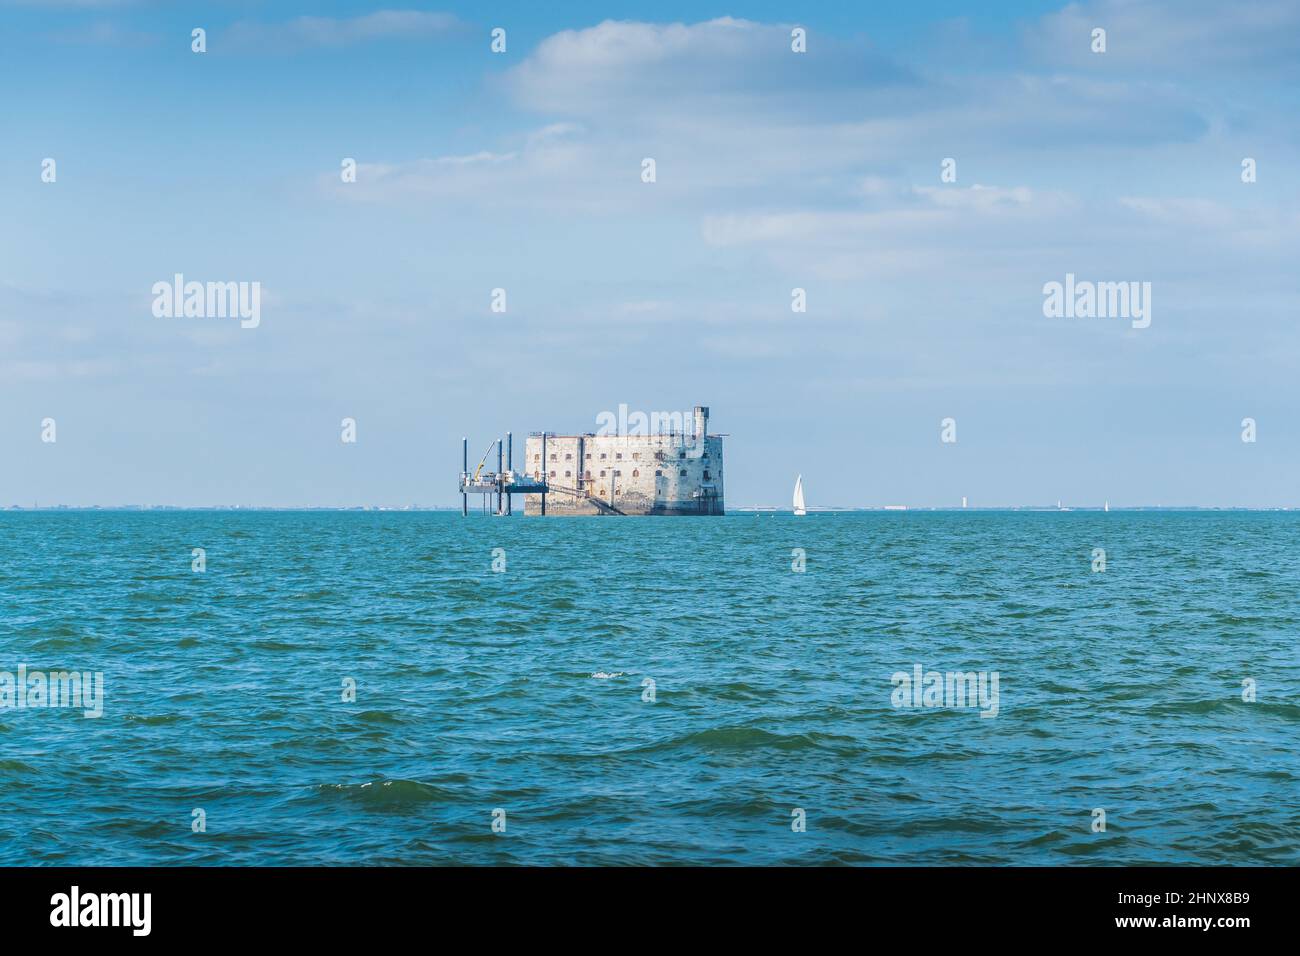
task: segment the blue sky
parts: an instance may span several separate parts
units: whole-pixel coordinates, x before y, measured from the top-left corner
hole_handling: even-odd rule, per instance
[[[481,451],[497,433],[591,430],[600,410],[712,408],[714,429],[727,433],[727,503],[786,503],[797,471],[814,505],[1081,503],[1300,506],[1300,429],[1297,425],[1300,3],[1140,2],[875,5],[464,4],[0,2],[0,503],[325,505],[453,504],[461,435]],[[152,316],[150,287],[178,272],[196,281],[260,281],[262,324]],[[1042,285],[1065,278],[1152,283],[1152,323],[1044,317]],[[339,442],[341,418],[357,419],[357,444]],[[807,54],[789,51],[794,25],[807,29]],[[490,312],[491,289],[507,289],[508,313]],[[507,53],[490,53],[491,28],[507,30]],[[957,443],[940,443],[942,418],[957,419]],[[207,30],[207,54],[190,52],[192,28]],[[807,289],[808,312],[790,312],[793,287]],[[357,183],[340,181],[343,157],[359,162]],[[640,181],[642,158],[656,158],[657,182]],[[1241,182],[1242,158],[1256,159],[1258,182]],[[1242,418],[1258,421],[1258,441],[1241,442]],[[1096,26],[1107,29],[1107,52],[1088,49]],[[955,158],[957,182],[940,181],[940,161]],[[43,158],[57,160],[57,182],[41,182]],[[40,441],[44,418],[57,421],[57,443]]]

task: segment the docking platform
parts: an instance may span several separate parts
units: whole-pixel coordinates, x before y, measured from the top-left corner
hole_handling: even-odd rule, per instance
[[[489,514],[492,496],[496,495],[495,515],[508,515],[512,513],[512,494],[546,494],[549,490],[545,481],[513,470],[512,434],[508,432],[505,438],[494,441],[480,462],[477,470],[471,474],[468,468],[468,438],[462,438],[463,466],[458,487],[462,496],[462,515],[468,515],[468,494],[479,494],[483,496],[483,511]],[[497,471],[482,472],[483,466],[494,446],[498,452]]]

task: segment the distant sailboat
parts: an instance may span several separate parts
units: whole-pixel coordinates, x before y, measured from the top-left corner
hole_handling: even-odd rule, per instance
[[[1104,511],[1107,512],[1109,511],[1109,504],[1107,500],[1104,504]]]
[[[797,478],[793,496],[793,503],[794,515],[799,516],[807,515],[802,482],[802,478],[800,474]]]

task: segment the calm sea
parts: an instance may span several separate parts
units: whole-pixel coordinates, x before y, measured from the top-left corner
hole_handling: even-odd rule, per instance
[[[731,515],[721,519],[631,518],[503,519],[445,513],[223,512],[0,513],[0,671],[103,673],[103,717],[51,707],[0,708],[0,864],[985,864],[1300,863],[1300,515],[1285,513],[1000,512]],[[978,672],[998,678],[996,706],[899,706],[892,674]],[[206,570],[195,573],[193,548],[206,550]]]

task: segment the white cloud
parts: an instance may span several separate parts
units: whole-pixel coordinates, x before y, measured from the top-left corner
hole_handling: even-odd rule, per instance
[[[795,54],[791,50],[790,26],[724,17],[704,22],[664,24],[608,20],[587,29],[562,31],[543,40],[524,62],[506,74],[506,86],[520,104],[537,111],[573,115],[620,114],[634,105],[638,122],[649,116],[676,112],[685,107],[697,114],[725,113],[761,97],[767,110],[818,112],[823,105],[809,95],[816,92],[835,100],[860,96],[864,90],[915,82],[915,77],[861,40],[848,46],[827,33],[810,40],[818,53]]]
[[[895,248],[906,242],[944,244],[962,229],[986,230],[997,221],[1012,218],[1021,225],[1052,220],[1077,207],[1077,200],[1065,193],[1037,193],[1027,187],[998,187],[977,185],[969,187],[912,187],[909,194],[898,193],[890,198],[910,195],[910,201],[895,202],[887,208],[871,210],[800,211],[733,215],[706,215],[702,222],[702,236],[710,245],[725,246],[760,243],[813,242],[822,245],[887,238]]]
[[[973,209],[983,211],[996,211],[1000,209],[1012,209],[1029,205],[1035,200],[1035,192],[1024,186],[1008,188],[975,184],[968,188],[916,187],[916,192],[937,206],[961,209]]]
[[[470,158],[498,157],[453,170],[456,156],[384,164],[367,169],[345,195],[355,199],[481,199],[484,203],[619,211],[653,200],[659,209],[770,206],[774,195],[785,205],[844,206],[885,187],[914,200],[897,164],[924,158],[928,166],[955,148],[992,158],[1018,146],[1039,153],[1191,141],[1208,128],[1191,97],[1170,88],[1096,77],[999,72],[988,75],[922,79],[863,46],[813,32],[809,54],[793,54],[789,48],[789,26],[723,18],[695,24],[611,21],[547,37],[500,81],[514,104],[545,114],[550,123],[504,147],[495,144]],[[636,179],[644,156],[655,157],[660,174],[651,194]],[[1017,197],[985,192],[963,201],[1007,204]],[[947,192],[942,202],[957,202],[968,194]]]
[[[1293,203],[1261,205],[1235,205],[1202,197],[1129,196],[1118,199],[1119,206],[1132,213],[1137,223],[1151,233],[1177,237],[1183,245],[1208,245],[1225,253],[1234,247],[1249,250],[1255,255],[1264,254],[1292,261],[1300,250],[1300,211]]]
[[[504,88],[515,104],[543,114],[549,123],[490,151],[363,167],[358,183],[344,186],[329,176],[332,192],[358,200],[426,201],[668,222],[732,265],[848,282],[940,273],[952,280],[1023,282],[1026,273],[1123,265],[1136,258],[1147,271],[1196,238],[1179,234],[1195,208],[1177,209],[1166,200],[1097,201],[1070,188],[1094,184],[1088,158],[1119,149],[1130,168],[1160,167],[1217,132],[1204,93],[1156,77],[1048,71],[1013,62],[962,75],[922,74],[893,65],[888,58],[813,31],[808,55],[790,53],[788,26],[724,18],[695,24],[611,22],[549,36],[504,77]],[[1249,219],[1232,235],[1242,243],[1283,243],[1277,221]],[[962,171],[961,185],[938,183],[939,159],[956,154]],[[648,187],[637,176],[643,155],[657,159],[659,181]],[[967,176],[1008,176],[1011,185],[967,184]],[[1214,209],[1200,208],[1201,225],[1214,227]],[[1049,32],[1065,21],[1048,17],[1038,28]]]
[[[240,20],[229,28],[226,39],[230,46],[295,49],[307,47],[338,47],[374,40],[428,36],[449,32],[460,23],[454,14],[405,10],[383,10],[351,18],[336,18],[313,16],[303,16],[281,23],[267,23]]]
[[[1028,27],[1023,35],[1028,49],[1043,62],[1111,73],[1116,67],[1194,73],[1225,67],[1250,71],[1279,67],[1294,75],[1300,55],[1300,5],[1292,0],[1252,0],[1248,3],[1223,3],[1216,0],[1099,0],[1090,4],[1072,3]],[[1107,51],[1096,55],[1090,49],[1092,29],[1100,27],[1107,31]]]
[[[349,200],[399,203],[414,200],[465,203],[489,206],[574,201],[572,193],[555,196],[556,187],[563,184],[571,191],[581,186],[581,171],[591,164],[583,145],[566,142],[564,136],[544,131],[531,135],[522,149],[503,152],[482,151],[465,155],[448,155],[402,162],[358,163],[356,183],[343,183],[337,171],[321,175],[320,186],[336,197]]]

